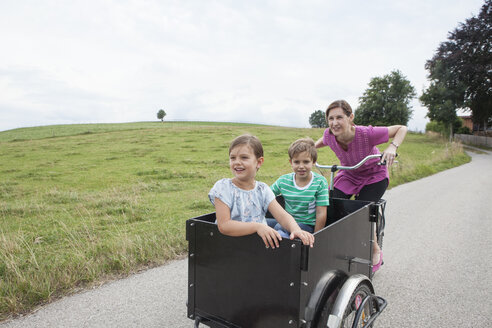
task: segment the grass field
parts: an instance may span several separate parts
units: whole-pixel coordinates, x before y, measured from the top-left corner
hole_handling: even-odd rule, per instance
[[[279,176],[290,171],[287,154],[288,145],[295,139],[308,136],[316,140],[322,135],[322,129],[301,129],[254,125],[198,122],[145,123],[65,125],[19,129],[0,132],[0,319],[30,310],[38,305],[82,288],[168,261],[181,255],[186,251],[185,222],[188,218],[213,211],[206,195],[217,179],[231,176],[228,166],[228,145],[233,138],[244,133],[256,134],[262,141],[265,151],[265,162],[256,179],[270,184]],[[399,164],[391,169],[391,186],[420,178],[469,161],[459,145],[447,143],[439,138],[418,134],[409,134],[399,150]],[[324,164],[338,163],[335,156],[327,147],[319,151],[319,163]]]

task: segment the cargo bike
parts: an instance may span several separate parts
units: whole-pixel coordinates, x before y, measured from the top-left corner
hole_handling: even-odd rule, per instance
[[[197,328],[201,324],[211,327],[306,327],[370,327],[388,304],[383,297],[376,296],[372,281],[372,249],[373,229],[376,229],[381,244],[384,231],[384,201],[375,202],[330,198],[326,227],[315,233],[314,247],[304,246],[299,239],[290,240],[284,238],[277,249],[267,248],[257,234],[240,237],[227,236],[220,233],[215,222],[215,212],[186,220],[186,236],[188,243],[188,289],[187,314]],[[332,175],[339,169],[352,169],[356,167],[325,166],[317,165],[322,169],[330,168]],[[357,165],[373,158],[369,156]],[[282,205],[283,201],[280,195],[278,199]]]

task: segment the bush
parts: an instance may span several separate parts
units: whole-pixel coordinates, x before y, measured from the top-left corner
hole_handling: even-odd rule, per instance
[[[442,135],[443,136],[449,136],[449,130],[445,125],[445,124],[441,122],[431,121],[430,122],[426,124],[426,132],[430,131],[438,133]]]
[[[444,137],[449,137],[450,131],[450,130],[449,126],[442,122],[434,121],[430,121],[426,126],[426,132],[430,131],[435,132],[440,134]],[[461,118],[457,117],[456,118],[453,124],[453,134],[471,134],[471,133],[470,129],[464,126],[463,125],[463,121]]]
[[[465,126],[463,126],[459,128],[456,131],[457,134],[466,134],[470,135],[472,134],[471,130],[467,127]]]

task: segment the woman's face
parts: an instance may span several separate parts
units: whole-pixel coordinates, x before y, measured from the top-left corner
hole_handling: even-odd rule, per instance
[[[353,113],[349,116],[346,115],[342,108],[338,107],[330,110],[327,118],[328,124],[330,131],[333,135],[338,136],[345,134],[350,131],[352,125],[353,119]]]

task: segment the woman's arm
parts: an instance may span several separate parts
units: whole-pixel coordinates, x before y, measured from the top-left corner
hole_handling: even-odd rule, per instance
[[[308,232],[302,230],[291,215],[283,209],[281,205],[274,199],[270,204],[268,208],[270,212],[280,224],[283,227],[291,233],[290,239],[294,239],[296,237],[300,238],[304,245],[309,245],[312,247],[314,243],[314,236]]]
[[[394,138],[390,144],[383,153],[381,160],[381,162],[386,161],[388,167],[392,165],[396,156],[396,152],[398,147],[400,146],[404,139],[406,135],[407,131],[407,127],[402,125],[394,125],[388,127],[388,134],[389,138]]]
[[[406,135],[407,131],[407,127],[402,125],[394,125],[388,127],[388,132],[389,138],[393,138],[393,142],[398,146],[400,146],[404,139]]]
[[[323,137],[322,137],[316,141],[315,144],[315,148],[321,148],[326,146],[323,142]]]
[[[215,197],[215,204],[217,224],[220,232],[225,235],[232,236],[243,236],[257,233],[263,240],[266,246],[274,248],[279,247],[279,242],[282,238],[278,232],[264,224],[256,222],[243,222],[232,220],[230,213],[230,208],[223,202],[219,199]]]

